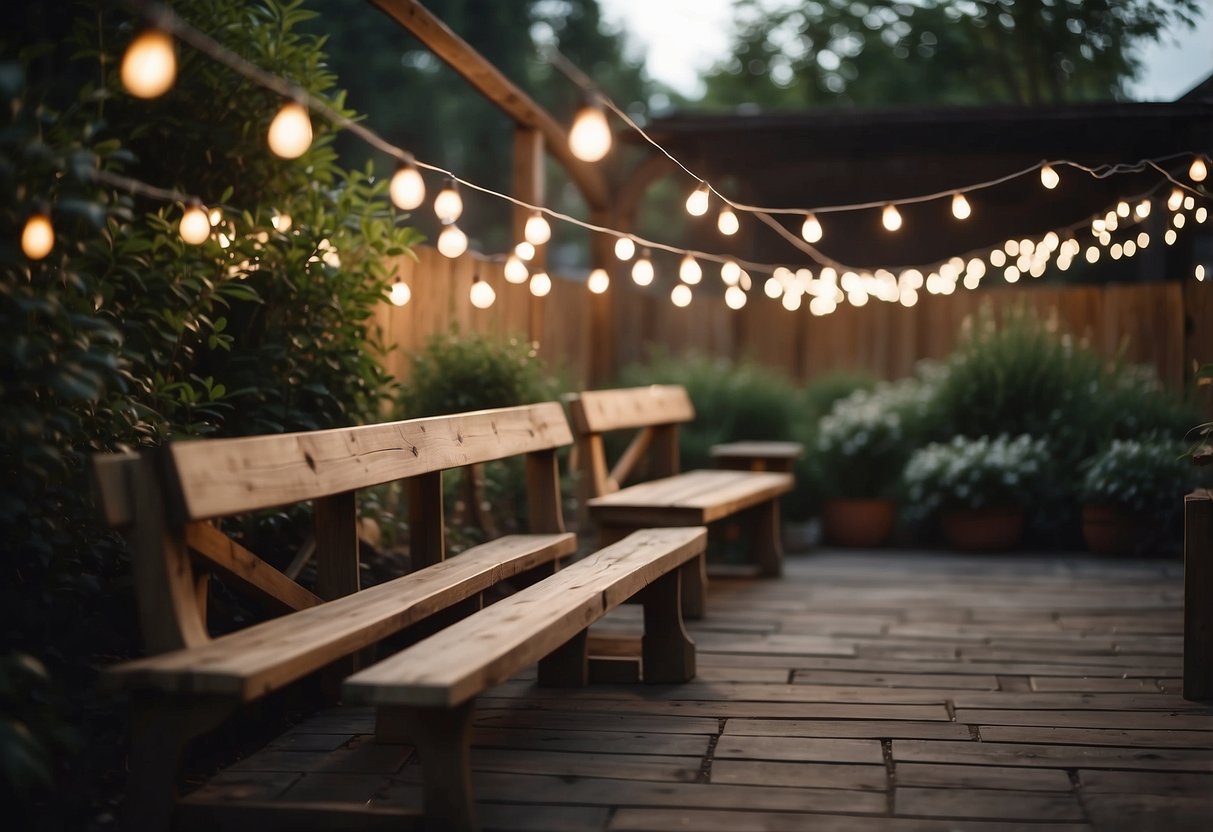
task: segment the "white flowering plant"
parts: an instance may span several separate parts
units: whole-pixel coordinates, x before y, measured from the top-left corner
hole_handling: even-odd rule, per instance
[[[1163,516],[1173,514],[1181,504],[1183,495],[1197,485],[1196,471],[1186,457],[1184,443],[1164,438],[1150,438],[1142,440],[1113,440],[1108,447],[1087,461],[1084,467],[1079,496],[1085,503],[1115,505],[1141,515]]]
[[[980,508],[1002,506],[1025,506],[1037,496],[1048,474],[1050,455],[1047,441],[1024,434],[1015,437],[1001,434],[993,437],[985,436],[974,438],[957,435],[947,442],[929,444],[915,451],[909,458],[903,474],[904,494],[910,505],[924,515],[946,508]]]
[[[859,390],[837,401],[829,412],[818,422],[814,444],[814,460],[825,496],[836,498],[867,498],[890,497],[896,490],[903,468],[911,450],[917,445],[931,399],[930,385],[917,377],[890,383],[884,383],[871,390]]]

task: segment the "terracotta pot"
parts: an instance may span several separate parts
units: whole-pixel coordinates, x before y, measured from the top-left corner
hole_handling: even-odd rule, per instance
[[[1021,540],[1025,521],[1023,509],[1019,507],[991,507],[979,509],[956,509],[945,511],[941,517],[941,527],[947,541],[953,549],[964,551],[989,552],[1007,551],[1015,547]]]
[[[1134,554],[1144,539],[1146,527],[1140,517],[1121,506],[1110,504],[1090,504],[1082,506],[1082,533],[1088,549],[1093,554],[1119,556],[1126,556]]]
[[[831,499],[825,501],[822,511],[823,534],[828,544],[850,547],[876,547],[884,545],[891,535],[896,518],[896,502],[888,499]]]

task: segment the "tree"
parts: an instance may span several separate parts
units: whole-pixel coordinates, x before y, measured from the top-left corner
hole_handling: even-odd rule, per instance
[[[1159,39],[1170,25],[1193,25],[1200,12],[1200,0],[875,0],[814,0],[805,3],[782,0],[735,0],[736,35],[732,55],[709,72],[707,102],[732,105],[747,102],[767,106],[1012,103],[1038,105],[1126,97],[1125,84],[1142,70],[1136,47]]]

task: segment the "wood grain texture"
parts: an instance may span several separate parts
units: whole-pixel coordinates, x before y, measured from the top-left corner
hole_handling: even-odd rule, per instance
[[[789,492],[793,486],[793,478],[788,474],[714,470],[697,470],[662,479],[639,483],[617,492],[592,499],[588,504],[591,515],[597,522],[638,528],[647,525],[672,525],[680,523],[704,524],[714,522]]]
[[[129,689],[151,688],[173,693],[212,694],[250,700],[282,686],[381,639],[514,575],[574,552],[577,545],[573,534],[508,536],[474,548],[424,570],[288,616],[258,624],[206,644],[120,665],[106,672],[112,684]]]
[[[693,406],[684,387],[670,385],[654,385],[647,387],[583,391],[570,398],[570,412],[574,428],[580,435],[688,422],[696,418]]]
[[[188,524],[186,531],[186,541],[191,550],[206,559],[212,569],[218,570],[223,576],[251,590],[255,597],[281,612],[307,608],[322,603],[321,598],[301,586],[212,525],[204,521]]]
[[[199,520],[258,510],[331,495],[427,473],[571,444],[572,438],[561,405],[551,402],[534,405],[324,431],[231,439],[206,439],[172,443],[170,452],[186,520]]]
[[[701,528],[643,530],[559,571],[554,575],[347,679],[342,690],[349,701],[375,705],[454,706],[466,701],[554,651],[603,615],[660,577],[703,552],[707,531]]]

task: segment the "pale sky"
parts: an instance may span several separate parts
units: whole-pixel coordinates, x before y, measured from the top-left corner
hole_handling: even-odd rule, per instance
[[[727,51],[731,26],[731,0],[599,0],[606,20],[628,32],[637,50],[644,52],[650,75],[687,96],[698,97],[703,91],[696,73],[707,69]],[[1144,50],[1145,71],[1141,80],[1132,89],[1140,100],[1173,100],[1213,72],[1213,10],[1201,19],[1197,28],[1180,36],[1177,44],[1171,36]]]

